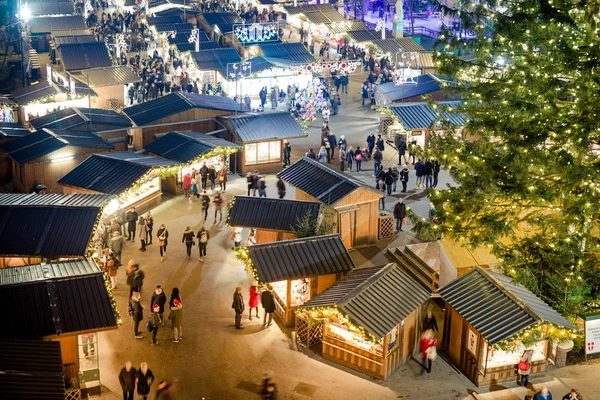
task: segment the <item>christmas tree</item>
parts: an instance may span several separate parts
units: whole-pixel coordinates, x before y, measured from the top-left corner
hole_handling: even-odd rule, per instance
[[[455,79],[449,90],[462,97],[462,109],[450,111],[463,113],[469,118],[464,130],[432,134],[428,151],[447,168],[456,183],[446,190],[430,191],[429,195],[438,210],[435,229],[470,247],[489,246],[501,263],[504,271],[563,313],[571,315],[598,307],[600,236],[600,160],[598,147],[600,134],[600,3],[545,0],[518,0],[509,2],[458,3],[455,10],[438,4],[445,13],[457,15],[462,21],[462,38],[446,30],[437,45],[435,59],[439,73]],[[460,55],[469,50],[474,51],[468,61]]]

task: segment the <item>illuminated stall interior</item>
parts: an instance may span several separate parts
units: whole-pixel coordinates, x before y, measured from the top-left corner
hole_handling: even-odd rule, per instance
[[[237,257],[245,264],[248,271],[256,281],[262,284],[269,283],[273,286],[276,305],[276,313],[282,320],[286,327],[293,327],[295,322],[294,312],[296,308],[331,286],[348,272],[355,268],[354,264],[338,235],[326,235],[244,247],[236,250]]]
[[[431,295],[422,288],[405,272],[394,263],[381,266],[356,269],[331,287],[304,304],[298,310],[296,328],[300,342],[304,340],[309,326],[319,330],[322,346],[322,356],[326,359],[384,381],[396,370],[410,359],[418,342],[418,331],[421,307]]]
[[[128,152],[115,152],[107,154],[99,155],[95,154],[91,156],[67,174],[58,180],[59,184],[63,186],[64,193],[100,193],[115,196],[104,209],[104,216],[109,217],[121,209],[126,211],[135,206],[137,212],[141,214],[160,202],[162,194],[162,180],[170,176],[175,176],[181,167],[181,163],[163,158]]]
[[[474,383],[479,386],[514,381],[518,363],[524,350],[532,350],[531,375],[543,373],[550,355],[551,342],[563,342],[577,336],[576,327],[539,298],[519,284],[514,283],[510,277],[489,271],[476,266],[473,270],[457,278],[438,290],[438,294],[446,302],[443,343],[450,360]]]
[[[316,222],[319,218],[320,203],[314,202],[269,198],[262,198],[254,196],[235,196],[230,206],[227,222],[229,226],[248,228],[255,230],[256,244],[263,244],[296,238],[296,230],[299,220],[307,217]]]

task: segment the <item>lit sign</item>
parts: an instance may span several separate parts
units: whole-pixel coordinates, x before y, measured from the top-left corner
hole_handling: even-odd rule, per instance
[[[253,43],[275,41],[279,40],[279,24],[275,22],[270,22],[268,23],[255,23],[247,25],[248,24],[234,24],[234,30],[235,38],[242,43]]]

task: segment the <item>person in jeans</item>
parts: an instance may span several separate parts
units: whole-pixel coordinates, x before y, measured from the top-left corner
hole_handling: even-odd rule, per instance
[[[219,215],[219,224],[222,220],[223,215],[222,210],[224,202],[222,197],[221,197],[220,193],[216,193],[213,199],[213,203],[215,207],[214,217],[214,221],[213,224],[217,224],[217,215]]]
[[[134,324],[134,334],[135,338],[139,339],[143,338],[142,332],[139,331],[139,325],[143,318],[143,308],[140,302],[141,296],[139,292],[133,292],[133,293],[130,299],[129,308],[129,313],[133,320]]]
[[[379,149],[375,149],[375,152],[373,153],[374,169],[373,176],[376,176],[382,161],[382,154],[380,150]]]
[[[273,313],[275,310],[275,304],[274,297],[272,291],[272,287],[268,282],[265,288],[261,294],[261,301],[264,311],[264,321],[263,326],[271,326],[273,317]]]
[[[132,367],[131,361],[127,361],[125,365],[121,370],[119,376],[119,381],[122,388],[124,400],[133,400],[134,398],[135,385],[136,369]]]
[[[210,237],[210,235],[208,231],[202,223],[201,227],[197,233],[198,242],[199,250],[199,258],[201,259],[205,257],[206,257],[206,250],[208,241]]]
[[[184,232],[183,231],[182,243],[185,243],[186,247],[187,256],[188,260],[191,256],[191,249],[194,243],[193,240],[195,236],[193,232],[189,226],[188,226]]]
[[[238,286],[235,291],[233,295],[233,300],[232,307],[235,311],[235,325],[236,329],[243,329],[241,322],[242,316],[245,306],[243,297],[242,292],[242,287]]]
[[[406,206],[403,202],[403,198],[399,198],[397,203],[394,207],[394,208],[393,212],[396,224],[396,231],[402,231],[402,227],[404,220],[406,217]]]
[[[520,386],[528,387],[528,380],[531,368],[532,351],[526,349],[521,356],[518,365],[519,381],[516,383]]]
[[[174,337],[171,341],[177,344],[182,338],[182,300],[178,288],[173,288],[172,291],[169,303],[170,307],[170,313],[169,317],[172,322]]]
[[[152,313],[150,323],[151,321],[152,331],[151,345],[154,346],[158,345],[159,343],[156,339],[157,333],[161,323],[161,320],[159,315],[160,309],[160,307],[157,303],[152,309]]]
[[[162,223],[156,233],[157,235],[158,242],[161,259],[161,262],[164,261],[164,257],[166,257],[166,253],[168,242],[168,235],[169,237],[168,231],[163,223]]]
[[[432,367],[432,363],[435,358],[437,344],[437,340],[433,331],[432,330],[428,330],[423,333],[422,338],[419,344],[419,350],[421,354],[422,358],[422,366],[421,375],[425,371],[430,374]]]

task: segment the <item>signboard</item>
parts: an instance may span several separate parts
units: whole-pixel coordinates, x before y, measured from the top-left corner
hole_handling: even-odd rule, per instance
[[[400,68],[397,76],[395,82],[396,85],[411,84],[417,84],[417,78],[422,75],[421,71],[420,69],[406,68]]]
[[[276,22],[270,22],[266,23],[238,24],[233,24],[235,39],[244,44],[248,44],[270,42],[279,40],[279,24]]]
[[[467,350],[475,357],[477,357],[478,334],[472,329],[470,327],[468,330],[467,346]]]
[[[592,315],[582,316],[585,321],[585,354],[586,356],[591,354],[600,353],[600,314],[596,314]]]

